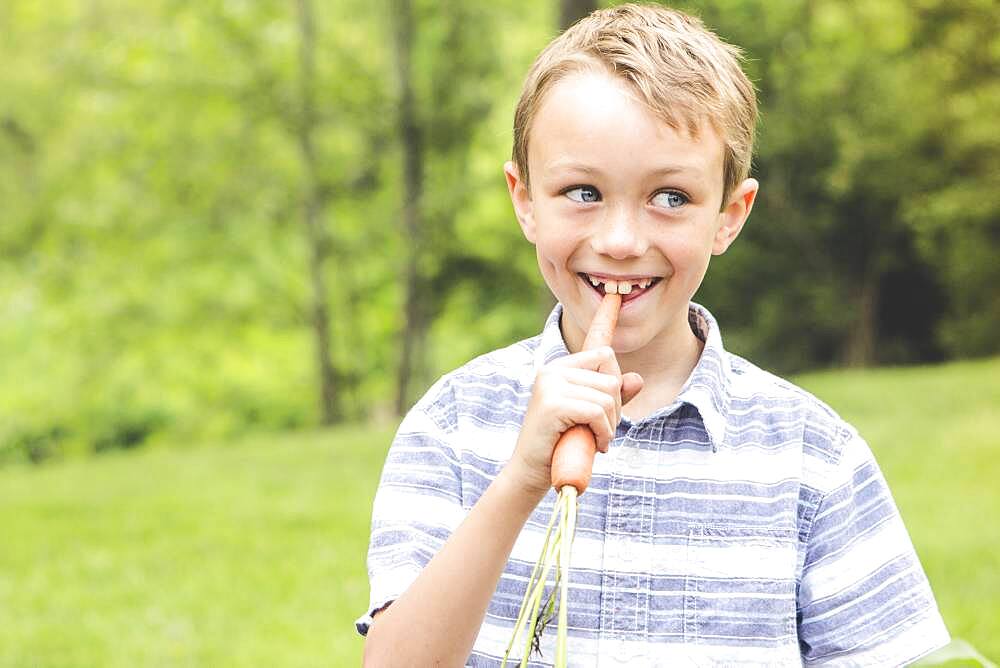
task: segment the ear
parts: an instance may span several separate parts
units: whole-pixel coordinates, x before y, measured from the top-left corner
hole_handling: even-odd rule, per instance
[[[521,178],[518,170],[512,161],[507,161],[504,165],[504,171],[511,199],[515,213],[524,235],[530,243],[535,243],[535,224],[533,216],[533,204],[527,183]]]
[[[741,231],[752,209],[759,187],[758,181],[749,177],[735,188],[728,202],[719,214],[719,225],[714,238],[712,251],[713,255],[721,255],[726,251]]]

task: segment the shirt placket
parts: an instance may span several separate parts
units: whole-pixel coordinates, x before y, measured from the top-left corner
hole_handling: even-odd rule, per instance
[[[642,428],[630,425],[615,452],[608,491],[602,588],[600,658],[602,663],[636,666],[647,665],[645,654],[642,650],[648,638],[650,576],[647,561],[652,528],[651,502],[646,496],[651,481],[641,475],[648,457],[641,445]]]

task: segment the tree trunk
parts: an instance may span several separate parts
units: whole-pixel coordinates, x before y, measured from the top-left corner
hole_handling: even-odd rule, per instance
[[[322,425],[332,425],[337,419],[335,377],[330,352],[330,311],[324,276],[328,242],[322,219],[324,195],[320,186],[313,136],[317,125],[314,96],[315,86],[315,19],[311,0],[298,0],[300,39],[300,93],[301,113],[297,127],[297,136],[303,168],[305,183],[303,190],[303,221],[306,229],[310,254],[310,276],[312,292],[312,322],[314,337],[316,367],[320,388],[320,410]]]
[[[560,29],[565,30],[578,20],[589,14],[597,9],[597,5],[596,0],[560,0]]]
[[[395,55],[399,100],[398,123],[403,152],[403,173],[404,185],[401,214],[403,232],[407,250],[404,278],[405,295],[403,345],[397,380],[396,411],[400,416],[408,409],[409,388],[422,348],[426,316],[422,306],[423,280],[420,271],[420,260],[423,249],[423,238],[421,220],[421,203],[423,180],[423,149],[421,135],[416,116],[410,61],[413,41],[413,14],[410,0],[394,0],[391,13],[394,31]]]
[[[848,367],[865,367],[873,365],[876,360],[876,353],[878,332],[877,325],[879,305],[880,285],[880,277],[877,271],[869,269],[865,274],[863,282],[858,293],[858,316],[856,325],[851,331],[847,342],[845,360]]]

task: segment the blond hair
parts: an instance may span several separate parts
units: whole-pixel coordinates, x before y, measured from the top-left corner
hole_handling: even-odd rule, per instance
[[[707,29],[699,19],[678,11],[655,5],[626,4],[593,12],[556,38],[539,54],[527,76],[515,113],[513,160],[526,184],[530,182],[527,161],[530,127],[547,91],[566,75],[600,66],[611,74],[624,80],[656,115],[676,131],[685,130],[695,138],[703,121],[707,120],[724,142],[723,206],[733,190],[749,175],[757,116],[755,89],[741,68],[742,52]]]

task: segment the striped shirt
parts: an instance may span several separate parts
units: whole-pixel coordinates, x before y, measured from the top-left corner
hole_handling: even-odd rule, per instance
[[[903,666],[948,642],[948,635],[924,573],[884,479],[866,442],[828,407],[808,393],[724,350],[714,317],[694,303],[688,312],[692,329],[705,343],[701,358],[675,401],[640,421],[622,420],[608,454],[597,456],[590,488],[580,499],[570,574],[569,655],[572,666],[802,665]],[[466,515],[512,454],[539,367],[567,352],[559,327],[561,307],[556,307],[540,335],[478,358],[440,379],[406,416],[389,451],[374,504],[368,563],[371,593],[369,610],[355,625],[365,635],[374,613],[402,594]],[[507,646],[530,573],[538,556],[555,497],[551,490],[523,528],[498,584],[468,662],[470,666],[497,666]],[[555,630],[551,624],[530,664],[552,665]]]

